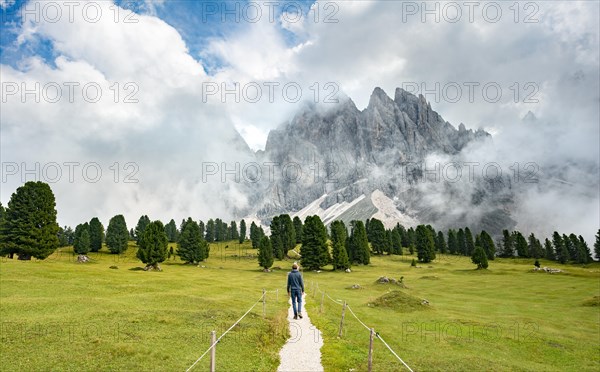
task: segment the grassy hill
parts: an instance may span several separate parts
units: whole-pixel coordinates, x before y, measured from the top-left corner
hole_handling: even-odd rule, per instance
[[[78,264],[70,248],[62,248],[46,260],[27,262],[5,259],[0,262],[0,316],[2,320],[0,364],[7,370],[186,370],[210,345],[209,332],[215,328],[219,336],[261,297],[263,288],[267,289],[267,317],[262,318],[262,304],[258,304],[248,316],[222,340],[217,349],[217,369],[222,370],[275,370],[278,364],[278,352],[288,336],[286,317],[285,278],[292,261],[275,261],[273,273],[261,272],[250,244],[227,243],[211,244],[210,258],[199,267],[184,264],[176,258],[162,264],[163,272],[144,272],[142,263],[135,258],[135,245],[120,257],[103,251],[90,255],[92,263]],[[411,256],[372,257],[372,265],[353,268],[351,273],[323,271],[304,273],[307,290],[307,304],[313,323],[323,331],[323,364],[327,370],[366,370],[369,333],[348,311],[342,339],[337,338],[342,306],[329,299],[346,300],[359,318],[377,331],[414,370],[595,370],[600,363],[600,325],[598,301],[600,294],[600,265],[572,266],[541,261],[543,265],[562,268],[566,273],[554,274],[531,272],[533,260],[503,259],[492,260],[488,271],[476,271],[467,257],[445,256],[419,268],[410,267]],[[374,371],[403,370],[402,364],[376,339],[374,349]],[[403,278],[404,286],[375,283],[380,276]],[[207,370],[207,357],[196,366],[197,370]],[[320,313],[321,291],[325,291],[323,311]],[[362,289],[348,289],[358,283]],[[430,305],[419,304],[426,298]]]

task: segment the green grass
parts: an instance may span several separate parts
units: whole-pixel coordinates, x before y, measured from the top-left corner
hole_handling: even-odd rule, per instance
[[[262,318],[262,304],[258,304],[251,313],[217,345],[217,367],[221,370],[275,370],[278,364],[278,352],[288,336],[286,301],[284,294],[286,273],[280,270],[269,273],[261,273],[255,259],[239,257],[256,251],[240,250],[237,243],[230,242],[226,244],[211,244],[211,258],[200,267],[185,265],[178,259],[164,262],[162,272],[146,272],[141,269],[144,265],[135,258],[136,247],[132,245],[124,255],[116,256],[103,251],[89,254],[94,262],[86,264],[77,263],[70,248],[63,248],[46,260],[28,262],[5,259],[0,263],[0,315],[2,322],[0,360],[1,370],[66,370],[70,371],[93,370],[185,370],[210,346],[210,330],[216,330],[218,337],[261,297],[263,287],[270,291],[279,288],[278,302],[274,292],[267,294],[267,319]],[[197,365],[196,370],[207,370],[209,361],[208,355]],[[288,262],[276,262],[275,265],[290,267]]]
[[[121,257],[104,252],[91,254],[92,264],[76,263],[69,248],[63,248],[45,261],[24,262],[4,259],[0,262],[0,315],[2,323],[0,362],[3,370],[158,370],[186,370],[210,345],[210,331],[215,329],[219,335],[238,319],[262,294],[262,288],[269,290],[279,289],[279,299],[270,291],[267,297],[267,318],[262,317],[261,303],[217,346],[217,369],[225,371],[268,371],[277,369],[279,350],[287,338],[285,279],[292,261],[275,261],[272,273],[261,273],[255,258],[256,251],[232,242],[211,245],[211,257],[200,267],[185,265],[176,259],[163,263],[163,272],[145,272],[136,257],[134,245]],[[584,267],[541,262],[543,266],[559,267],[567,272],[560,274],[532,273],[532,260],[495,259],[487,270],[476,270],[468,258],[446,256],[417,268],[409,266],[413,256],[372,257],[372,265],[353,267],[351,273],[324,271],[304,273],[307,296],[307,308],[313,322],[323,333],[322,359],[325,369],[331,371],[366,370],[369,332],[347,311],[343,337],[337,338],[342,306],[326,298],[320,313],[321,289],[335,300],[345,300],[361,320],[375,329],[414,370],[597,370],[600,363],[600,312],[597,305],[600,292],[600,265],[596,263]],[[404,366],[376,339],[374,347],[374,371],[402,371]],[[381,275],[403,280],[404,286],[375,283]],[[207,357],[197,365],[197,370],[207,370]],[[428,307],[420,304],[423,299],[430,301]],[[358,283],[362,289],[348,289]]]
[[[311,287],[310,296],[318,286],[314,300],[308,303],[308,310],[315,325],[324,331],[323,364],[327,370],[367,370],[369,332],[347,311],[343,338],[337,339],[342,307],[325,297],[324,312],[320,313],[321,289],[335,300],[345,300],[364,323],[374,328],[411,368],[416,370],[465,371],[475,370],[556,371],[597,371],[600,364],[600,312],[597,306],[600,290],[600,265],[596,263],[584,267],[542,262],[544,266],[559,267],[567,272],[562,274],[532,273],[533,260],[499,259],[492,261],[488,270],[476,270],[468,258],[447,256],[418,268],[410,267],[411,256],[372,257],[372,265],[355,267],[351,274],[326,272],[304,274]],[[379,340],[375,340],[373,369],[380,371],[406,370]],[[393,284],[374,283],[381,275],[398,279],[403,276],[404,290]],[[357,290],[347,289],[353,284],[359,284],[363,289]],[[427,299],[431,305],[423,306],[417,301]]]

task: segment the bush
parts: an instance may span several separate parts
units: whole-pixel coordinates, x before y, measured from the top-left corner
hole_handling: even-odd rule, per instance
[[[416,267],[416,260],[414,259],[412,259],[411,263],[411,267]]]

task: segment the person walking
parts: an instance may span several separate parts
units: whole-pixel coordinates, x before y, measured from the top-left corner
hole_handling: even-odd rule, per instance
[[[298,270],[298,264],[294,263],[292,266],[292,271],[288,273],[287,284],[287,290],[288,296],[291,296],[292,305],[294,314],[294,318],[295,320],[299,318],[302,319],[301,309],[302,301],[302,297],[304,294],[304,286],[303,279],[301,274]]]

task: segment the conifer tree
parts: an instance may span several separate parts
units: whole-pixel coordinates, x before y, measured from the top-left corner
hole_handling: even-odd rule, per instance
[[[265,236],[261,236],[260,241],[258,247],[259,252],[258,257],[259,265],[267,270],[272,266],[274,261],[273,256],[273,249],[269,237]]]
[[[435,251],[435,245],[433,237],[431,235],[431,231],[427,227],[423,225],[418,225],[415,232],[416,246],[418,258],[419,261],[426,263],[430,262],[436,258]]]
[[[241,244],[245,241],[246,237],[246,224],[244,219],[243,219],[241,220],[240,221],[240,230],[238,242]]]
[[[145,228],[149,225],[151,221],[147,215],[142,215],[139,219],[135,229],[136,244],[140,245],[139,244],[140,238],[145,230]]]
[[[332,255],[332,261],[334,270],[344,270],[349,268],[350,264],[348,258],[346,247],[347,234],[347,230],[345,224],[341,221],[333,221],[330,226],[331,235]]]
[[[0,255],[12,257],[17,253],[19,260],[29,260],[33,257],[39,259],[45,259],[55,251],[59,244],[58,234],[59,226],[56,220],[57,213],[54,195],[49,185],[43,182],[36,182],[30,181],[21,186],[12,194],[0,226]]]
[[[449,229],[448,234],[448,249],[450,254],[457,254],[458,252],[458,245],[457,234],[455,230],[451,229]]]
[[[477,265],[477,269],[487,269],[488,265],[487,255],[483,248],[479,246],[475,248],[473,253],[471,257],[473,263]]]
[[[98,218],[95,217],[90,220],[89,224],[90,246],[90,250],[93,252],[98,252],[102,248],[102,244],[104,240],[104,227]]]
[[[522,258],[526,258],[530,257],[529,252],[527,241],[523,235],[518,231],[513,231],[513,239],[515,248],[518,256]]]
[[[474,250],[475,246],[473,236],[470,229],[467,226],[465,229],[465,250],[463,254],[466,256],[471,256]]]
[[[514,245],[513,236],[508,230],[503,230],[502,250],[500,256],[506,258],[513,258],[515,253],[514,249]]]
[[[484,230],[480,233],[480,245],[484,250],[488,259],[489,260],[493,260],[495,259],[496,249],[494,242],[491,236]]]
[[[136,257],[146,264],[145,270],[155,269],[160,270],[160,263],[166,260],[167,256],[168,240],[165,232],[163,223],[160,221],[152,221],[144,229],[142,234],[139,238],[139,248],[136,254]],[[186,227],[190,224],[186,223]]]
[[[106,244],[110,252],[114,254],[118,254],[122,253],[126,251],[128,247],[129,234],[128,232],[126,223],[123,215],[116,215],[110,219],[107,229],[106,236]]]
[[[600,262],[600,229],[599,229],[595,237],[594,250],[596,256],[596,260],[599,260]]]
[[[437,235],[435,243],[436,243],[436,249],[439,253],[444,254],[446,253],[447,249],[446,241],[444,235],[442,231],[440,230]]]
[[[178,245],[177,254],[185,263],[196,264],[208,258],[209,248],[208,244],[203,237],[199,227],[198,223],[190,218],[188,218],[180,235],[177,246]]]
[[[553,242],[556,258],[556,260],[560,263],[565,264],[570,259],[568,250],[567,249],[563,241],[563,239],[559,233],[555,231],[553,234]]]
[[[295,238],[296,244],[301,244],[302,242],[302,232],[303,224],[301,220],[298,216],[295,216],[293,220],[294,229],[295,233]]]
[[[301,265],[310,270],[317,270],[330,262],[327,244],[327,231],[321,220],[318,216],[314,215],[315,216],[309,216],[304,220],[303,235],[303,240],[300,253],[301,255]]]
[[[554,249],[551,242],[547,237],[544,244],[545,254],[546,259],[551,260],[555,260],[556,258],[555,254]]]

